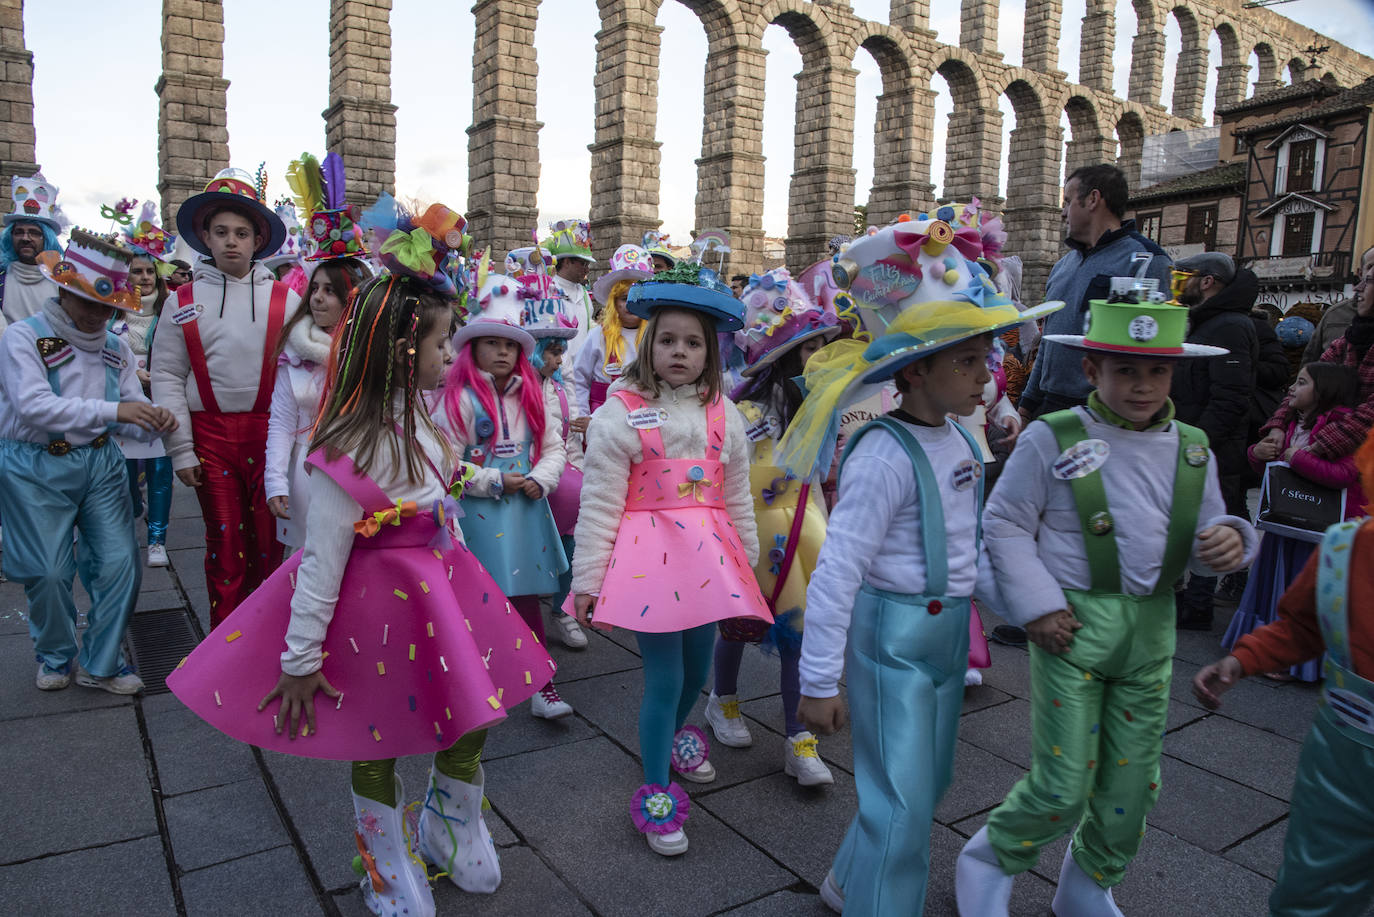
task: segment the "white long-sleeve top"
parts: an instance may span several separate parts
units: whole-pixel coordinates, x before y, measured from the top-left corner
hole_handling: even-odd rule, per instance
[[[561,414],[556,397],[551,398],[546,387],[542,394],[545,416],[545,428],[540,442],[539,459],[525,476],[538,482],[545,497],[555,489],[566,463],[566,454],[562,437]],[[522,378],[512,374],[500,399],[500,404],[504,409],[507,427],[503,430],[500,412],[490,418],[495,427],[495,440],[523,441],[531,436],[531,429],[521,404]],[[476,415],[474,395],[464,392],[460,407],[463,432],[448,417],[446,399],[440,398],[434,420],[448,436],[461,458],[469,446],[486,443],[475,434]],[[498,499],[504,494],[503,475],[498,468],[479,468],[467,488],[466,495]],[[492,375],[481,371],[480,376],[495,390]]]
[[[311,674],[321,668],[321,647],[339,599],[339,589],[355,537],[353,525],[363,517],[364,508],[329,476],[316,470],[309,475],[310,497],[302,559],[291,604],[291,615],[281,659],[283,673],[298,676]],[[390,466],[390,444],[379,441],[374,454],[378,463],[388,463],[388,467],[367,469],[393,506],[396,500],[413,501],[422,508],[430,506],[448,492],[444,483],[427,464],[422,461],[423,475],[418,484],[408,481],[404,461]],[[452,465],[444,461],[440,440],[426,428],[422,404],[417,406],[416,433],[422,450],[445,476],[451,477]],[[394,430],[379,434],[392,440],[399,451],[401,447]],[[461,530],[454,524],[448,526],[456,539],[462,540]]]
[[[292,328],[278,366],[269,417],[264,472],[266,498],[289,495],[293,452],[303,461],[304,449],[295,452],[294,446],[308,444],[312,428],[318,415],[320,398],[324,387],[330,335],[310,320],[303,320]]]
[[[866,433],[846,459],[841,469],[838,500],[832,510],[818,563],[808,585],[805,630],[800,668],[802,694],[813,697],[835,696],[844,663],[844,652],[855,599],[863,583],[894,593],[918,595],[925,593],[927,581],[925,555],[920,531],[921,509],[912,461],[898,440],[882,429]],[[923,448],[939,488],[948,568],[945,596],[976,596],[994,608],[1001,604],[995,581],[985,557],[980,560],[976,539],[978,515],[976,486],[954,487],[956,469],[968,473],[982,462],[950,420],[937,428],[903,424]]]
[[[267,341],[269,303],[275,279],[270,270],[256,263],[244,278],[230,278],[204,259],[197,263],[193,276],[194,302],[203,308],[196,320],[216,401],[221,411],[228,413],[250,411],[256,401],[265,349],[274,347],[277,341]],[[158,350],[152,354],[151,374],[154,401],[172,411],[179,421],[179,429],[164,439],[175,471],[199,465],[192,442],[191,413],[203,410],[204,404],[190,365],[183,328],[174,320],[180,304],[175,293],[166,301],[157,332]],[[287,292],[286,319],[290,318],[301,302],[294,291]]]
[[[116,424],[118,402],[106,401],[106,368],[102,348],[90,352],[72,344],[73,358],[57,369],[61,396],[54,394],[36,342],[38,337],[33,328],[21,321],[9,326],[0,340],[0,352],[5,356],[0,366],[0,438],[48,444],[53,434],[61,435],[74,446],[85,445],[106,431],[114,423],[112,433],[150,443],[160,435],[131,424]],[[123,401],[149,402],[137,377],[134,354],[125,340],[119,339],[119,352],[124,364],[119,371],[119,398]]]
[[[581,504],[575,534],[577,545],[572,561],[573,593],[598,593],[605,575],[627,499],[630,466],[644,460],[639,433],[627,423],[627,409],[619,399],[611,398],[594,414],[588,431]],[[750,445],[744,433],[743,419],[733,403],[722,397],[726,419],[726,437],[719,459],[724,463],[724,500],[751,566],[757,563],[759,546],[749,479]],[[657,399],[643,393],[648,405],[666,410],[667,416],[659,430],[668,459],[699,459],[707,456],[706,406],[702,404],[694,383],[674,388],[664,387]],[[623,380],[612,384],[611,393],[628,387]]]
[[[578,408],[583,415],[591,413],[589,404],[590,390],[593,381],[609,384],[619,378],[619,373],[613,376],[607,372],[605,367],[606,349],[604,329],[600,324],[592,329],[577,356],[574,372]],[[624,343],[623,357],[620,363],[622,369],[636,358],[637,352],[639,329],[621,329],[621,336]]]
[[[1007,620],[1021,625],[1068,606],[1063,589],[1089,590],[1091,581],[1080,521],[1070,481],[1055,478],[1051,467],[1062,452],[1048,424],[1036,421],[1023,431],[984,512],[985,540],[1007,602]],[[1163,563],[1178,460],[1178,435],[1175,425],[1159,431],[1131,431],[1105,421],[1082,407],[1074,409],[1083,420],[1089,438],[1104,440],[1110,450],[1101,472],[1119,557],[1122,594],[1145,595],[1155,592]],[[1236,570],[1252,562],[1258,539],[1249,521],[1226,514],[1218,483],[1215,458],[1209,453],[1206,481],[1196,531],[1215,525],[1230,525],[1245,539],[1245,559]],[[1230,572],[1204,567],[1194,553],[1189,568],[1205,577]]]

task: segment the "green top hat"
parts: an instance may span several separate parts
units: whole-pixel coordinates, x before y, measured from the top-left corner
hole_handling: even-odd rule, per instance
[[[1136,302],[1128,297],[1120,300],[1091,300],[1084,335],[1046,335],[1043,339],[1083,351],[1165,359],[1220,356],[1230,352],[1223,348],[1185,342],[1189,312],[1186,307],[1168,302]]]

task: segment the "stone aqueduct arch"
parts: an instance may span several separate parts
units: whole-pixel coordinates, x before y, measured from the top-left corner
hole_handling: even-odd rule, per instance
[[[867,198],[871,223],[934,204],[930,170],[934,115],[931,81],[937,73],[947,81],[956,102],[949,123],[944,192],[948,199],[980,198],[1004,211],[1015,245],[1025,260],[1028,296],[1039,288],[1059,249],[1058,168],[1062,150],[1069,167],[1115,159],[1133,178],[1138,176],[1144,135],[1203,125],[1209,37],[1215,31],[1221,46],[1216,96],[1218,106],[1244,99],[1255,53],[1259,91],[1279,85],[1281,65],[1297,80],[1307,75],[1302,49],[1314,41],[1332,46],[1321,65],[1345,86],[1374,73],[1374,61],[1266,10],[1242,10],[1242,0],[1088,0],[1081,31],[1078,85],[1057,69],[1062,0],[1026,0],[1022,67],[1009,66],[997,50],[998,0],[962,0],[959,45],[941,44],[929,27],[930,0],[891,0],[889,24],[859,19],[847,0],[596,0],[598,19],[590,219],[600,256],[658,226],[660,154],[656,134],[661,5],[678,1],[698,15],[708,37],[702,147],[697,176],[696,226],[729,230],[736,253],[731,267],[757,266],[762,250],[764,31],[775,23],[786,30],[801,52],[787,260],[796,269],[824,255],[828,238],[852,226],[855,57],[861,49],[875,59],[883,76],[875,127],[874,182]],[[541,0],[471,0],[477,26],[472,67],[474,104],[469,136],[469,215],[474,234],[500,253],[523,242],[535,221],[539,174],[534,31]],[[159,98],[159,191],[169,224],[179,204],[229,161],[223,57],[223,0],[163,0],[162,75],[155,88]],[[330,0],[330,69],[326,145],[344,156],[353,197],[366,200],[394,185],[395,112],[389,82],[391,0]],[[32,107],[32,57],[23,44],[23,0],[0,0],[0,173],[13,174],[36,168]],[[1127,100],[1112,95],[1116,4],[1131,4],[1136,17]],[[1162,106],[1165,21],[1176,20],[1183,38],[1170,108]],[[1007,201],[997,196],[1003,119],[997,100],[1006,95],[1014,112]],[[1063,137],[1059,114],[1067,114],[1070,137]]]

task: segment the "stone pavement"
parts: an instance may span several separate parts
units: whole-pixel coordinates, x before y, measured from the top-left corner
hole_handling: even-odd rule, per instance
[[[167,693],[127,699],[77,687],[49,694],[36,691],[21,589],[8,583],[0,594],[0,767],[5,831],[0,842],[0,912],[16,915],[364,915],[354,876],[348,765],[266,753],[235,743],[201,723]],[[781,772],[781,714],[775,661],[747,652],[739,689],[756,743],[747,751],[720,747],[713,757],[721,777],[709,786],[686,785],[693,799],[689,853],[672,861],[652,855],[628,818],[628,797],[639,784],[636,727],[641,676],[632,638],[617,632],[576,653],[554,645],[561,691],[578,715],[557,724],[535,720],[522,708],[491,732],[486,754],[491,828],[500,850],[505,881],[494,896],[469,896],[442,880],[435,893],[441,915],[823,915],[816,891],[856,804],[847,734],[822,740],[821,750],[836,776],[835,786],[814,791],[799,788]],[[1208,714],[1193,702],[1187,685],[1199,666],[1213,659],[1230,609],[1222,609],[1214,635],[1180,633],[1165,747],[1164,788],[1139,856],[1115,897],[1127,915],[1261,915],[1279,862],[1294,768],[1317,698],[1313,688],[1251,679],[1232,691],[1222,714]],[[1028,658],[1025,651],[993,645],[994,665],[966,696],[954,785],[937,812],[926,914],[953,915],[953,862],[960,846],[1024,770],[1029,753]],[[146,570],[138,615],[179,608],[204,631],[208,624],[198,509],[190,492],[178,485],[169,542],[171,570]],[[1017,881],[1012,914],[1047,915],[1065,842],[1048,849],[1039,869]],[[416,758],[399,766],[410,800],[421,793],[429,762]]]

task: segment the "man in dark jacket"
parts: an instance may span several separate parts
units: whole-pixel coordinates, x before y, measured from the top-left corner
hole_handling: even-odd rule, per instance
[[[1177,300],[1190,308],[1190,331],[1187,342],[1226,348],[1227,355],[1185,362],[1175,369],[1171,393],[1178,420],[1201,428],[1207,435],[1216,462],[1221,491],[1227,512],[1248,519],[1244,481],[1250,417],[1260,353],[1258,334],[1249,314],[1258,294],[1258,279],[1247,269],[1237,270],[1231,258],[1223,253],[1206,252],[1176,263],[1176,270],[1192,273]],[[1187,629],[1210,630],[1216,578],[1192,576],[1178,603],[1178,626]]]

